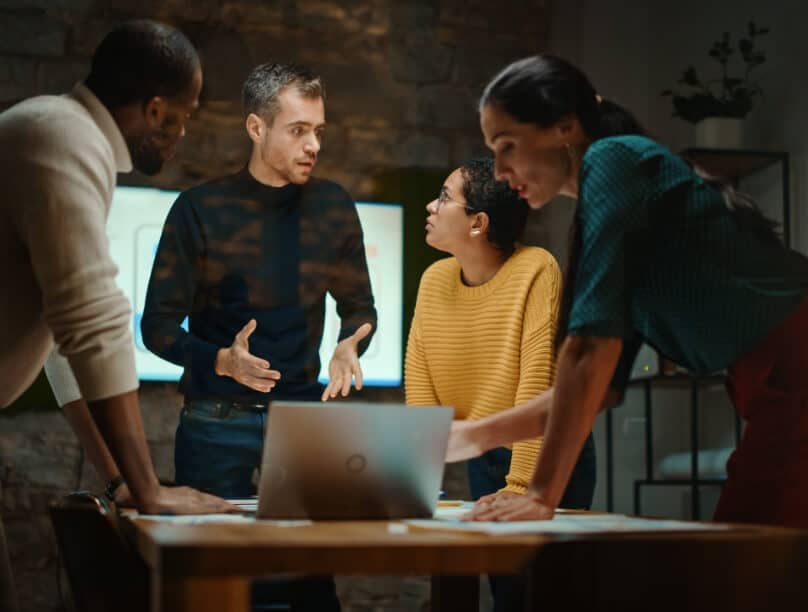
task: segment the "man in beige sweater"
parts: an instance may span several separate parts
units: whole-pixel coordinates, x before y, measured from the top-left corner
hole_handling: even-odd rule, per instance
[[[67,404],[67,416],[91,457],[105,457],[126,483],[137,509],[151,513],[200,513],[230,509],[223,500],[186,488],[166,488],[159,485],[149,454],[139,408],[130,321],[130,305],[115,283],[116,268],[111,260],[105,227],[118,172],[129,172],[134,167],[146,174],[155,174],[174,153],[189,114],[196,108],[203,78],[195,49],[184,35],[169,26],[149,21],[132,21],[116,28],[102,41],[93,58],[90,76],[65,96],[43,96],[24,101],[0,114],[0,164],[6,177],[0,205],[0,242],[3,246],[0,312],[0,407],[6,407],[31,384],[56,344],[63,358],[53,357],[52,378],[57,397]]]

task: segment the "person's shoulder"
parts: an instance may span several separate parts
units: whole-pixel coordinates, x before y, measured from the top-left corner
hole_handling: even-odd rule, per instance
[[[313,197],[322,198],[330,202],[353,205],[354,202],[347,190],[343,186],[336,182],[331,180],[317,177],[311,177],[302,187],[303,194],[309,197]]]
[[[579,211],[586,210],[593,195],[601,199],[598,203],[598,216],[601,216],[605,205],[610,204],[612,208],[620,208],[648,192],[658,188],[656,181],[663,169],[674,168],[677,174],[686,177],[688,173],[687,167],[680,158],[663,145],[647,137],[639,135],[625,135],[599,139],[590,145],[581,164],[579,196]]]
[[[594,158],[608,157],[641,159],[650,154],[659,154],[670,153],[666,147],[646,136],[632,134],[607,137],[597,140],[590,145],[584,157],[585,161],[590,161]]]
[[[234,194],[238,192],[242,182],[241,177],[243,170],[235,173],[209,179],[182,191],[178,199],[181,200],[200,202],[211,201],[211,195],[215,201],[217,196],[225,196]]]
[[[458,261],[455,257],[449,256],[440,259],[429,265],[422,274],[421,283],[423,287],[427,287],[437,285],[443,285],[459,277],[460,269]]]
[[[36,122],[44,118],[49,119],[42,128],[47,128],[49,123],[71,120],[87,121],[92,122],[92,118],[86,108],[74,98],[68,95],[41,95],[24,100],[11,107],[2,113],[3,120],[10,120]]]
[[[531,268],[558,267],[557,261],[551,253],[542,247],[527,245],[519,245],[511,256],[515,263],[519,265]]]
[[[326,179],[313,177],[300,187],[300,204],[305,215],[317,217],[320,221],[334,228],[336,233],[344,236],[346,240],[355,235],[357,231],[361,231],[361,224],[358,214],[358,209],[352,197],[339,183]]]
[[[519,245],[510,258],[510,264],[514,275],[525,277],[526,281],[542,276],[549,278],[560,279],[561,275],[560,267],[556,259],[550,252],[543,248],[534,246]]]
[[[45,149],[53,155],[78,157],[104,153],[110,148],[102,132],[89,113],[79,102],[68,96],[45,95],[28,99],[10,108],[0,116],[0,132],[5,146],[13,142],[13,151],[26,153]]]

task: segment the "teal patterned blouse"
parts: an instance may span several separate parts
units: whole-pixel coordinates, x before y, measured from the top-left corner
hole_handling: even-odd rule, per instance
[[[622,387],[639,343],[645,341],[669,358],[697,374],[721,370],[751,349],[796,308],[808,291],[808,259],[752,228],[729,209],[723,193],[697,175],[685,161],[657,142],[641,136],[620,136],[595,141],[588,149],[582,162],[576,220],[579,225],[582,247],[577,263],[568,332],[575,335],[623,338],[626,344],[614,386]]]

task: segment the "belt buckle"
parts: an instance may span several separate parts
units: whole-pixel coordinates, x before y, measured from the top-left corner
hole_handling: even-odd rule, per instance
[[[266,405],[258,403],[252,403],[232,402],[231,405],[233,409],[241,411],[250,412],[260,412],[264,411],[267,407]]]

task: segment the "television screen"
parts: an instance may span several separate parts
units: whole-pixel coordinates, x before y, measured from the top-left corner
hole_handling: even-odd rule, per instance
[[[108,221],[108,231],[112,256],[119,269],[118,283],[132,304],[137,369],[140,380],[178,381],[182,369],[154,355],[143,345],[140,326],[146,290],[155,254],[165,219],[179,192],[143,187],[117,186]],[[357,209],[363,229],[370,276],[378,314],[378,329],[368,349],[361,359],[365,385],[396,386],[401,384],[402,371],[403,212],[399,204],[357,202]],[[336,344],[339,327],[334,301],[329,294],[326,300],[326,314],[323,340],[320,352],[322,365],[320,380],[326,383],[328,362]]]

